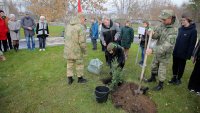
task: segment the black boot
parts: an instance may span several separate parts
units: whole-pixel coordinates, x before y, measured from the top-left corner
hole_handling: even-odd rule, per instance
[[[164,82],[159,81],[159,84],[155,87],[152,89],[155,91],[161,91],[159,90],[163,89],[163,84]]]
[[[75,80],[71,77],[68,77],[68,83],[70,86],[73,82]]]
[[[152,73],[150,78],[145,81],[148,82],[156,82],[156,78],[154,77],[158,74],[154,74]]]
[[[182,83],[180,79],[177,79],[175,83],[173,84],[177,85],[180,85]]]
[[[177,76],[175,75],[174,74],[170,81],[168,81],[168,83],[173,84],[177,82]]]
[[[86,83],[88,81],[82,77],[78,77],[78,83]]]

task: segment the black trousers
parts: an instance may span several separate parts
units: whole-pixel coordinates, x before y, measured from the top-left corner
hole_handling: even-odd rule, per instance
[[[7,42],[7,40],[0,40],[0,50],[6,52],[7,52],[8,47]],[[3,46],[4,49],[2,49],[2,44]]]
[[[46,37],[39,37],[39,48],[41,49],[45,49],[46,45]]]
[[[13,49],[12,40],[10,34],[11,33],[7,33],[7,36],[9,49]]]
[[[102,51],[105,51],[106,49],[107,48],[103,45],[101,40],[100,39],[101,48],[102,46]]]
[[[186,63],[186,59],[183,59],[173,56],[173,64],[172,68],[173,72],[173,75],[176,75],[178,80],[180,80],[182,78],[184,71]]]
[[[196,92],[200,92],[200,58],[196,61],[195,66],[193,70],[192,74],[189,80],[188,89],[191,90],[195,90]]]
[[[92,41],[93,46],[93,50],[96,50],[97,48],[97,39],[91,39]]]

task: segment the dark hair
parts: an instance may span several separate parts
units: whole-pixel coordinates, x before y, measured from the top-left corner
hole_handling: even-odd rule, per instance
[[[182,16],[182,18],[185,18],[190,24],[192,21],[192,17],[191,13],[183,13]]]
[[[146,20],[145,20],[142,22],[147,24],[147,26],[149,26],[149,22]]]
[[[5,13],[4,12],[3,10],[0,10],[0,14],[1,12]]]

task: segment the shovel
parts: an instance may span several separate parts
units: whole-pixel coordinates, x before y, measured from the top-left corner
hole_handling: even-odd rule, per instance
[[[144,64],[143,62],[142,71],[141,73],[139,85],[137,90],[134,90],[135,94],[144,94],[144,92],[142,88],[141,90],[142,84],[142,83],[144,75],[146,64],[147,60],[147,56],[148,56],[145,52]],[[147,49],[145,50],[148,50],[150,46],[150,44],[152,37],[152,31],[150,31],[149,39],[147,45]],[[148,89],[148,88],[147,87],[147,89]],[[146,91],[145,90],[145,92],[146,92]]]

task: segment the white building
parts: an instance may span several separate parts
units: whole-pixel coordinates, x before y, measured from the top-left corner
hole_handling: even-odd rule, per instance
[[[6,0],[0,0],[0,9],[4,11],[6,15],[9,15],[9,11],[8,2],[7,4]]]

